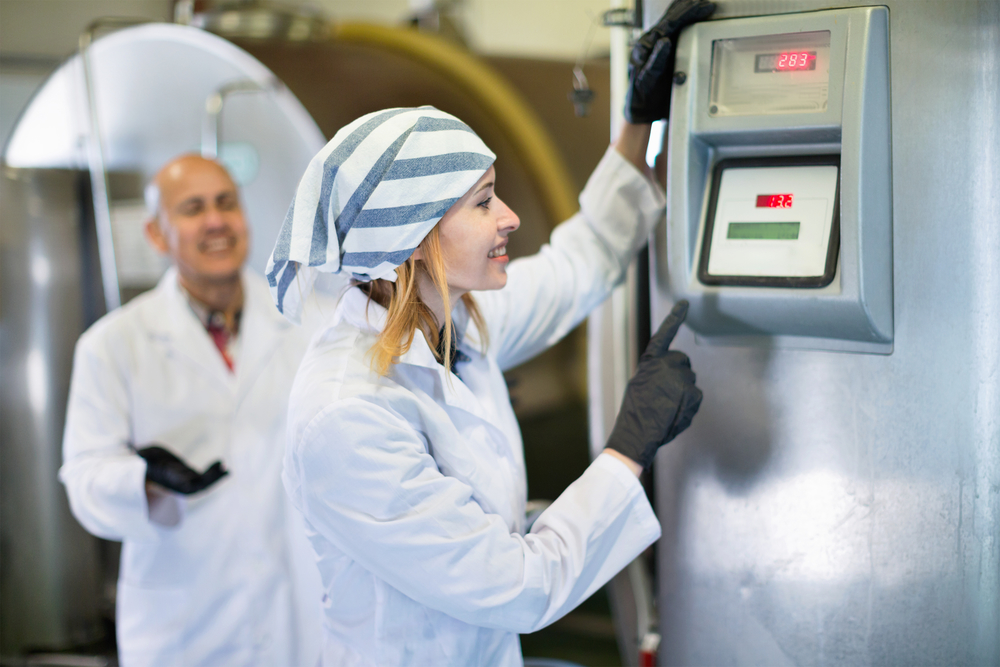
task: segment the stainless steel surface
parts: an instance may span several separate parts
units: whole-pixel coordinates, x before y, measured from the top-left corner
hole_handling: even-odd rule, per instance
[[[61,440],[74,344],[80,332],[104,310],[94,228],[89,209],[89,185],[85,172],[65,170],[5,170],[0,179],[0,314],[0,453],[0,549],[0,650],[9,655],[30,648],[60,649],[95,640],[102,636],[100,574],[96,539],[85,533],[70,514],[66,497],[56,474],[61,463]]]
[[[219,155],[219,145],[221,137],[221,117],[226,98],[230,95],[240,93],[265,93],[276,86],[265,87],[252,80],[242,80],[225,84],[209,96],[205,104],[205,113],[202,134],[201,153],[204,158],[216,159]]]
[[[100,554],[107,545],[86,534],[71,516],[57,472],[61,462],[62,431],[74,345],[80,333],[106,311],[91,194],[105,202],[118,252],[113,268],[122,277],[126,261],[142,265],[145,256],[126,252],[142,246],[142,186],[165,161],[183,152],[199,152],[206,98],[232,82],[251,82],[270,91],[268,95],[240,95],[225,104],[225,139],[218,153],[240,183],[253,238],[250,266],[262,271],[302,171],[326,140],[303,107],[260,63],[236,46],[199,29],[165,24],[150,24],[107,34],[84,50],[92,67],[93,114],[89,114],[81,57],[73,56],[48,79],[24,111],[5,148],[0,236],[0,431],[2,437],[0,549],[0,633],[3,654],[68,648],[100,637],[102,607],[108,600],[101,588]],[[88,137],[99,137],[104,159],[88,160]],[[150,286],[159,275],[153,270],[143,285],[132,285],[135,292]],[[107,186],[91,190],[90,172]]]
[[[886,1],[889,12],[892,165],[894,348],[891,355],[699,345],[690,329],[683,329],[675,345],[689,354],[706,398],[691,428],[661,453],[657,461],[657,510],[665,533],[657,552],[662,665],[764,664],[769,665],[999,665],[1000,654],[1000,187],[1000,4],[996,0]],[[721,0],[714,20],[831,9],[833,2],[779,0]],[[653,282],[652,323],[655,328],[672,302]],[[666,1],[647,3],[646,24],[663,13]]]
[[[227,41],[193,27],[152,23],[115,32],[96,40],[90,48],[106,171],[131,171],[148,180],[164,162],[183,152],[200,152],[206,100],[228,83],[249,80],[274,91],[267,95],[240,95],[227,100],[221,121],[227,129],[218,153],[241,185],[246,213],[253,235],[249,265],[262,272],[301,173],[325,139],[305,109],[286,88],[274,85],[275,76],[249,54]],[[87,168],[86,141],[88,131],[82,71],[79,57],[71,58],[52,75],[25,111],[9,141],[4,158],[11,166]]]
[[[86,98],[86,112],[88,119],[88,131],[86,135],[87,156],[92,190],[92,199],[97,232],[98,245],[105,302],[107,309],[111,310],[121,305],[121,294],[115,258],[115,246],[113,236],[110,199],[96,95],[93,68],[89,52],[95,33],[104,24],[98,21],[87,28],[79,37],[79,56],[82,65]],[[123,25],[144,22],[141,20],[126,20]]]
[[[259,0],[238,0],[234,2],[211,3],[206,11],[193,14],[190,21],[191,25],[231,38],[274,39],[297,41],[321,39],[327,35],[328,26],[323,16],[308,5],[298,7]]]

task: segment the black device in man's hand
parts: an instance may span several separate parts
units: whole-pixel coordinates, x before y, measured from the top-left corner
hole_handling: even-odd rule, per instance
[[[676,0],[668,8],[657,24],[639,38],[632,49],[629,64],[629,85],[624,112],[626,120],[635,124],[650,123],[669,117],[671,89],[673,84],[674,52],[678,35],[683,28],[711,16],[717,5],[707,0]]]
[[[626,389],[624,398],[607,446],[625,455],[645,468],[651,464],[659,447],[670,441],[689,426],[701,403],[702,393],[695,385],[696,378],[687,356],[683,352],[669,350],[669,346],[686,316],[689,303],[680,300],[665,319],[640,358],[635,372]]]
[[[204,472],[199,473],[186,464],[182,459],[160,445],[153,445],[134,450],[137,454],[145,459],[147,463],[146,480],[157,484],[167,489],[183,494],[192,494],[206,489],[228,473],[224,468],[221,461],[215,461]]]

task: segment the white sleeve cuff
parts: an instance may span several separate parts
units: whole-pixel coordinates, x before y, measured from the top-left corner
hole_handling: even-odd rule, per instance
[[[625,463],[607,453],[602,453],[591,462],[591,467],[608,472],[625,490],[628,498],[633,504],[632,514],[634,520],[638,522],[640,534],[646,536],[650,543],[659,538],[661,530],[659,521],[655,514],[643,487],[639,479]]]

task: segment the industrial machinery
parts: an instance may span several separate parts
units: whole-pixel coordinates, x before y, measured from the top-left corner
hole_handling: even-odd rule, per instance
[[[57,475],[74,344],[82,331],[111,307],[154,285],[166,266],[149,248],[141,235],[146,213],[142,198],[143,184],[170,158],[187,150],[220,157],[240,184],[253,239],[249,265],[262,272],[301,173],[326,139],[297,99],[257,60],[225,40],[194,28],[160,23],[130,27],[89,42],[95,34],[121,25],[98,25],[82,39],[81,51],[56,70],[25,109],[5,149],[2,180],[3,234],[0,249],[0,282],[2,310],[2,391],[0,405],[0,437],[2,441],[2,633],[4,655],[69,648],[95,641],[105,631],[100,618],[112,600],[116,549],[86,534],[73,519]]]
[[[650,241],[650,263],[592,326],[591,350],[612,349],[591,372],[622,384],[642,343],[679,298],[692,302],[688,321],[674,345],[689,354],[705,399],[690,429],[662,451],[655,464],[656,509],[664,530],[655,555],[655,607],[625,632],[634,657],[642,637],[659,634],[658,664],[933,664],[1000,665],[1000,195],[1000,3],[993,1],[834,3],[817,0],[720,0],[711,20],[687,28],[678,40],[671,114],[663,148],[667,171],[667,218]],[[612,414],[620,394],[596,392],[590,411],[597,416]],[[646,2],[644,24],[656,22],[668,3]]]

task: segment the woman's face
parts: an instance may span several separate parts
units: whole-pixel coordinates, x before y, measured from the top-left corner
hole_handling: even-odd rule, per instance
[[[507,282],[506,268],[509,260],[506,254],[508,235],[520,226],[519,217],[494,194],[495,170],[492,165],[473,187],[445,213],[438,225],[440,243],[446,269],[448,285],[453,298],[474,290],[493,290],[503,288]]]

